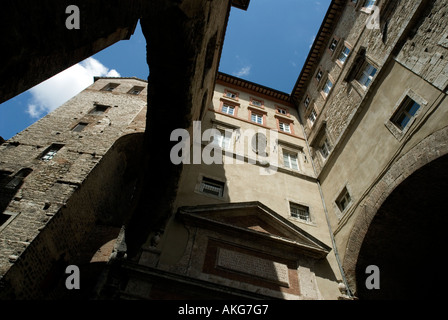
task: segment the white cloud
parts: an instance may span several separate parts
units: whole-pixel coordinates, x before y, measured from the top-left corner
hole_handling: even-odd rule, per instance
[[[65,70],[29,90],[31,98],[27,108],[27,113],[33,118],[38,118],[54,110],[93,83],[94,76],[120,77],[120,74],[114,69],[109,69],[96,59],[89,58]]]
[[[251,70],[251,66],[247,66],[243,67],[238,71],[234,73],[234,76],[238,77],[247,76],[249,75]]]
[[[309,46],[309,49],[311,49],[313,45],[316,38],[316,36],[313,36],[313,37]]]

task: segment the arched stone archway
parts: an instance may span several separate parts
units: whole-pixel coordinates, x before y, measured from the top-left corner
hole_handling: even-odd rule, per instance
[[[398,298],[413,297],[406,294],[415,294],[416,299],[423,283],[426,290],[430,290],[430,280],[419,281],[418,270],[425,266],[434,266],[434,260],[429,262],[427,252],[436,253],[440,243],[439,236],[443,236],[447,218],[444,212],[443,192],[447,191],[448,171],[448,126],[429,135],[391,165],[370,191],[359,207],[356,220],[349,236],[343,266],[351,291],[361,298]],[[364,284],[366,277],[365,266],[372,265],[383,264],[383,271],[380,278],[383,286],[380,290],[366,290]]]

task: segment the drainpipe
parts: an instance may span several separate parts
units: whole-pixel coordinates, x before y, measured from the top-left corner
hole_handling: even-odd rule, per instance
[[[306,133],[302,124],[303,123],[301,117],[299,109],[296,103],[294,103],[298,112],[299,119],[303,134],[305,139],[309,154],[311,159],[310,159],[316,178],[317,184],[319,191],[324,210],[329,231],[332,243],[332,245],[336,259],[342,278],[342,280],[346,288],[346,293],[350,298],[354,297],[349,287],[340,259],[335,241],[333,232],[331,226],[326,205],[323,195],[323,193],[320,182],[318,178],[317,171],[315,167],[314,161],[311,155],[311,151],[310,147]]]

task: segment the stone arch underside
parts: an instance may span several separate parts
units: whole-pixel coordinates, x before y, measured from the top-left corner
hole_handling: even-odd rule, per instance
[[[448,127],[444,127],[425,138],[395,162],[370,191],[359,207],[357,217],[349,237],[343,262],[343,267],[351,291],[358,297],[361,293],[361,298],[403,298],[404,292],[400,292],[399,287],[407,288],[410,283],[415,283],[415,293],[419,290],[418,269],[424,266],[431,254],[435,255],[440,248],[440,237],[445,233],[442,229],[446,219],[443,209],[443,194],[448,188]],[[379,290],[365,290],[364,280],[367,276],[364,266],[386,261],[386,257],[391,258],[397,258],[404,252],[413,253],[415,258],[413,265],[403,266],[406,270],[399,270],[406,277],[412,277],[412,273],[403,273],[415,267],[414,276],[408,283],[398,283],[401,279],[397,279],[394,289],[387,290],[384,286]],[[380,283],[386,281],[387,277],[393,277],[392,270],[388,273],[381,272]],[[417,216],[419,210],[424,210],[424,213]],[[433,256],[434,261],[439,257]],[[387,255],[384,250],[388,249]]]

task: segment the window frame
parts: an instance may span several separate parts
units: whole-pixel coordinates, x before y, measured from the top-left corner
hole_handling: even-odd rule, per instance
[[[284,148],[282,148],[282,151],[283,167],[294,171],[300,171],[299,156],[298,152],[294,152],[287,150]],[[294,158],[295,158],[295,163],[297,168],[295,169],[293,165],[292,166],[293,163],[291,157]],[[286,164],[285,160],[285,157],[287,157],[288,161]]]
[[[312,101],[311,102],[311,98],[308,94],[304,97],[306,98],[303,100],[304,107],[305,105],[305,109],[306,111],[309,107]]]
[[[4,188],[12,190],[16,190],[16,189],[20,188],[26,178],[31,174],[33,170],[30,168],[24,168],[20,170],[5,184]]]
[[[307,119],[309,121],[310,127],[313,127],[316,122],[316,121],[318,117],[318,113],[314,107],[313,107],[308,116]],[[312,117],[313,119],[313,120],[311,119]]]
[[[59,144],[51,144],[39,157],[39,159],[42,161],[47,162],[53,159],[57,154],[64,146],[65,145]]]
[[[71,131],[74,132],[81,132],[90,124],[86,122],[80,122],[78,123],[73,127]],[[78,128],[81,127],[81,129],[80,130],[76,128]]]
[[[329,76],[328,75],[325,81],[323,87],[322,85],[321,93],[325,100],[329,96],[332,91],[333,88],[335,84],[333,79]],[[332,86],[328,86],[328,83],[332,84],[330,85]],[[326,90],[328,87],[328,93]]]
[[[291,124],[283,121],[279,120],[279,129],[281,132],[290,133],[290,134],[292,133],[291,128]],[[286,129],[287,127],[287,131]]]
[[[110,108],[110,106],[98,104],[95,104],[93,108],[87,113],[90,115],[95,115],[93,116],[101,115],[107,112]],[[103,108],[105,109],[103,110],[97,110]]]
[[[345,40],[341,46],[340,51],[339,49],[335,60],[338,65],[342,68],[346,65],[347,65],[347,61],[348,61],[353,51],[353,46],[351,45],[346,41]],[[345,50],[345,49],[349,50],[348,54],[345,55],[344,54]],[[341,60],[341,56],[342,56],[344,55],[345,59],[346,60]]]
[[[234,116],[235,114],[235,106],[224,102],[221,106],[221,112],[228,115]],[[232,112],[231,113],[228,111],[232,110]],[[224,111],[224,109],[227,109],[227,111]]]
[[[323,70],[321,67],[319,67],[316,73],[314,78],[317,84],[320,84],[324,75],[324,71]]]
[[[224,93],[223,97],[237,101],[239,101],[239,92],[231,90],[230,90],[226,88],[225,90],[224,88]],[[235,97],[229,96],[227,95],[230,94],[234,96]]]
[[[329,141],[328,137],[324,136],[324,137],[319,145],[319,151],[321,155],[324,160],[327,160],[331,153],[332,149],[331,145]]]
[[[109,83],[100,90],[100,91],[111,92],[115,90],[120,84],[118,83],[111,83],[113,82]]]
[[[410,125],[411,121],[416,115],[422,106],[408,96],[402,101],[402,102],[400,106],[396,111],[392,117],[391,121],[401,132],[405,129]],[[411,113],[412,109],[414,109],[414,106],[418,106],[417,107],[413,113]],[[406,118],[407,120],[406,122],[403,126],[403,123]],[[400,122],[399,119],[403,119]]]
[[[249,106],[248,109],[248,119],[251,124],[257,125],[259,126],[266,127],[267,122],[266,119],[267,112],[259,109],[258,108]],[[261,125],[259,122],[257,122],[252,120],[253,115],[260,117],[261,117],[262,121]]]
[[[250,99],[249,104],[254,107],[263,109],[265,108],[264,104],[264,100],[252,97],[250,97]],[[259,104],[259,105],[254,103],[254,101],[258,102]]]
[[[428,104],[426,100],[411,89],[407,89],[397,101],[384,124],[393,136],[400,142],[413,125],[416,120],[423,114]],[[403,129],[399,128],[394,121],[401,109],[407,102],[406,100],[411,100],[421,106]]]
[[[128,92],[128,94],[137,95],[138,95],[146,88],[142,86],[133,86]],[[137,93],[133,93],[136,91],[137,91],[137,90],[139,91]],[[139,90],[137,89],[141,89]]]
[[[361,87],[365,91],[370,88],[375,79],[377,74],[378,74],[378,67],[370,61],[368,60],[364,60],[360,69],[355,78],[357,82]],[[374,69],[375,69],[374,74],[373,75],[367,71],[370,67]],[[368,84],[361,82],[362,77],[367,77]]]
[[[218,111],[222,114],[233,117],[237,117],[240,105],[240,104],[236,102],[229,98],[224,98],[224,97],[220,99],[220,103]],[[224,105],[226,105],[230,107],[233,107],[233,114],[230,114],[223,111]]]
[[[300,222],[307,223],[309,224],[313,222],[312,220],[310,207],[305,205],[301,204],[291,201],[289,201],[289,216],[290,218]],[[306,215],[301,215],[306,217],[302,218],[299,212],[296,217],[294,213],[293,212],[293,208],[298,210],[299,211],[306,212]]]
[[[200,194],[208,196],[219,199],[223,199],[225,195],[225,187],[226,183],[222,181],[204,176],[202,176],[199,184],[198,191]],[[204,192],[205,186],[208,185],[213,188],[214,187],[215,187],[219,188],[218,195],[208,192]]]
[[[353,204],[353,197],[350,191],[348,184],[346,184],[338,194],[338,195],[334,201],[335,205],[338,210],[337,212],[339,212],[338,216],[341,217],[346,213]],[[343,200],[347,200],[348,197],[348,201],[347,201],[345,206],[342,206],[342,202]]]

